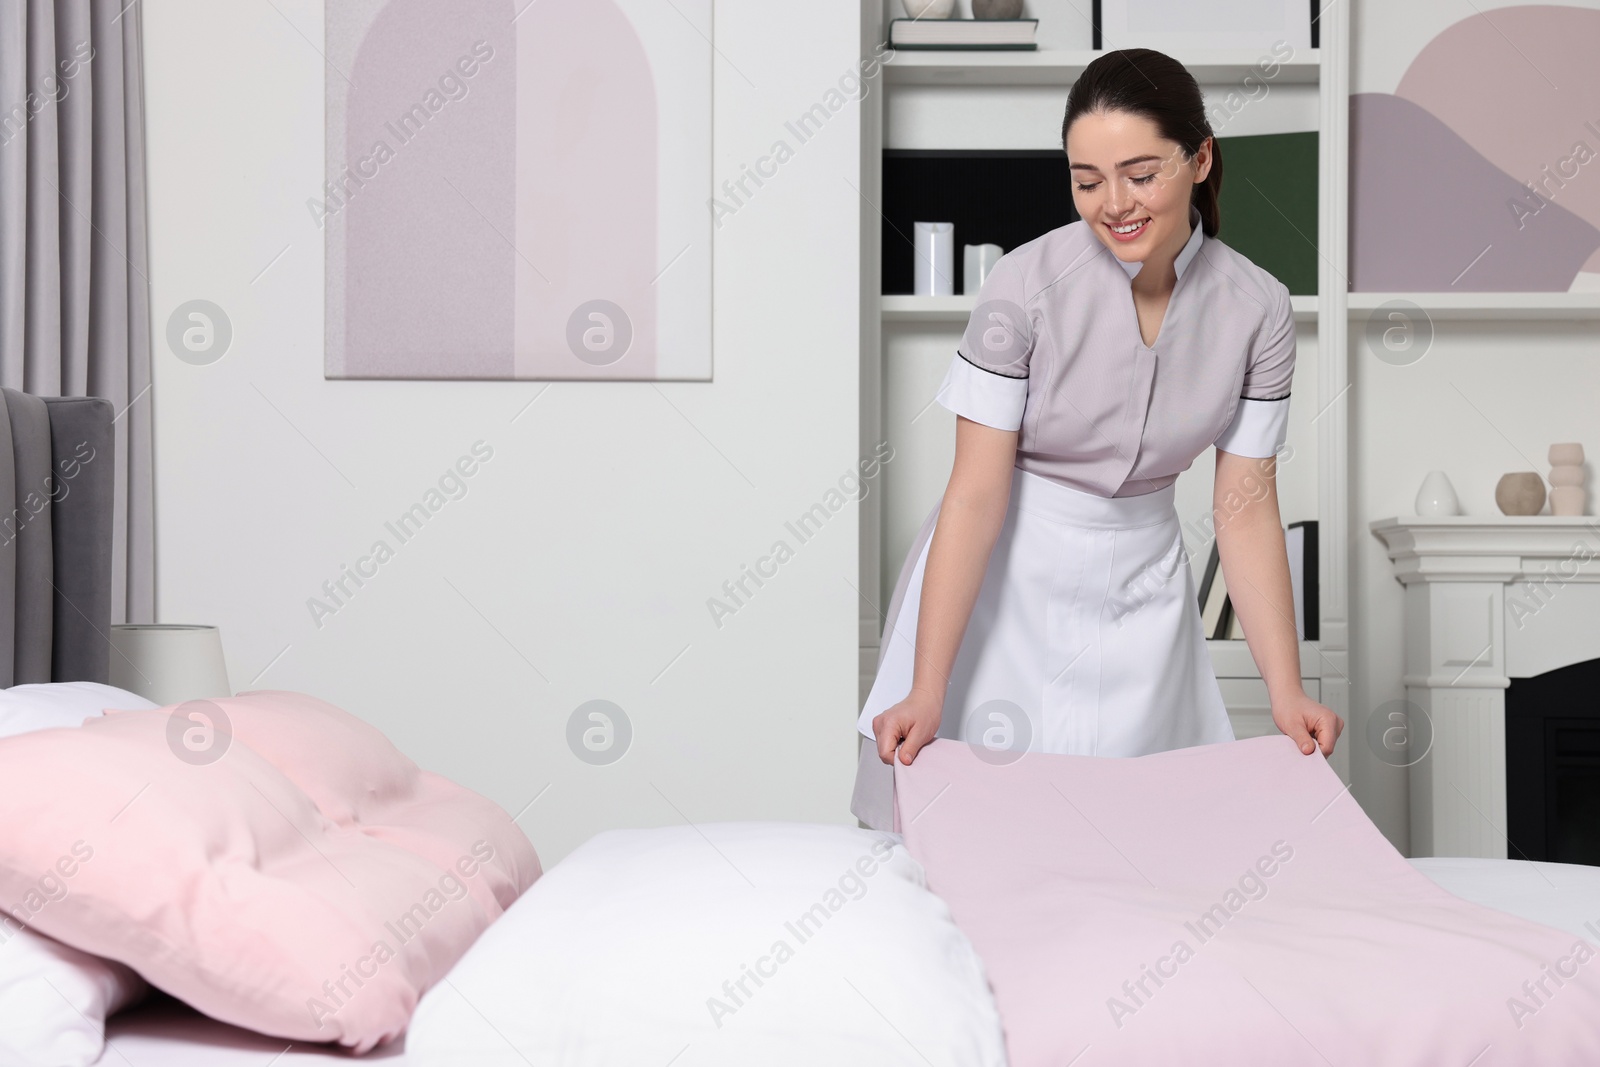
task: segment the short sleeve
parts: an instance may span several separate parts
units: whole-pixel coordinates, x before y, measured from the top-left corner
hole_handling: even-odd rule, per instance
[[[1032,322],[1026,309],[1028,300],[1020,270],[1013,256],[1002,255],[981,286],[974,309],[935,400],[956,414],[1002,430],[1020,429],[1027,396],[1029,369],[1034,342]]]
[[[1296,359],[1296,331],[1291,298],[1286,287],[1279,283],[1276,288],[1276,299],[1247,366],[1241,393],[1233,419],[1215,442],[1217,449],[1241,456],[1263,458],[1276,454],[1286,441],[1290,390]]]

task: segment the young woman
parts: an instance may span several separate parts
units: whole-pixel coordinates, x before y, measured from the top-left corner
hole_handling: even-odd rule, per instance
[[[907,557],[890,606],[877,676],[857,724],[865,737],[852,810],[869,826],[890,829],[893,758],[907,765],[934,736],[963,738],[997,761],[1034,751],[1122,757],[1234,739],[1207,649],[1174,499],[1174,481],[1207,446],[1217,448],[1213,515],[1226,586],[1270,695],[1274,723],[1304,751],[1331,754],[1344,720],[1302,690],[1289,570],[1276,496],[1275,455],[1284,442],[1296,339],[1290,296],[1284,284],[1217,239],[1222,164],[1196,82],[1180,63],[1151,49],[1125,49],[1095,59],[1071,88],[1061,132],[1079,221],[1053,230],[1002,255],[985,283],[936,399],[958,415],[956,455],[946,493],[927,518]]]

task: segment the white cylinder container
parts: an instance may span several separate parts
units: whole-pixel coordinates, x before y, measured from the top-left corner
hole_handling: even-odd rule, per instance
[[[1001,246],[989,243],[975,245],[967,244],[964,249],[963,294],[978,294],[988,275],[1003,253]]]
[[[913,294],[921,296],[954,296],[954,228],[951,222],[919,222],[914,222],[914,240],[915,260]]]

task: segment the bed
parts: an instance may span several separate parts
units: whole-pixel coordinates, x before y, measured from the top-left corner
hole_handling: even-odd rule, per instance
[[[177,1002],[165,999],[118,1014],[107,1027],[109,1050],[102,1062],[169,1067],[264,1067],[268,1064],[350,1064],[351,1058],[339,1051],[299,1046],[213,1021]],[[1409,862],[1442,886],[1465,899],[1571,932],[1575,936],[1595,938],[1585,924],[1600,918],[1600,869],[1559,864],[1462,858],[1418,858]],[[375,1051],[366,1057],[389,1067],[405,1067],[404,1039],[395,1046]]]
[[[982,871],[961,871],[984,845],[964,838],[936,778],[965,759],[954,742],[926,749],[916,777],[897,769],[897,797],[914,806],[897,833],[810,824],[734,822],[605,832],[538,877],[461,950],[422,995],[405,1036],[367,1051],[363,1058],[408,1067],[639,1064],[832,1063],[1014,1066],[1035,1062],[1004,1046],[1019,1006],[1004,963],[980,950],[993,933],[971,909],[983,893],[1008,893],[1037,873],[1048,847],[991,859]],[[12,517],[0,551],[0,671],[6,685],[106,681],[111,598],[111,407],[99,400],[43,400],[6,392],[0,441],[0,498]],[[1491,909],[1511,935],[1600,943],[1600,868],[1517,861],[1395,858],[1405,873],[1383,868],[1393,885],[1419,874],[1464,907]],[[348,1049],[231,1026],[157,991],[106,1022],[104,1062],[177,1067],[351,1062]],[[1274,767],[1270,738],[1234,743],[1251,756],[1243,768]],[[1370,826],[1346,795],[1349,810],[1324,824],[1366,835]],[[988,792],[1012,803],[1026,791],[1008,779]],[[1119,803],[1133,796],[1131,778],[1099,795]],[[1137,1062],[1085,1054],[1079,1064]],[[1098,761],[1131,772],[1139,761]],[[997,769],[972,765],[972,782]],[[1199,1046],[1187,1062],[1211,1062]],[[1554,1008],[1531,1021],[1548,1028]],[[1512,1061],[1484,1055],[1477,1067]],[[1572,1004],[1588,992],[1562,992]],[[1556,1057],[1541,1062],[1600,1062]]]

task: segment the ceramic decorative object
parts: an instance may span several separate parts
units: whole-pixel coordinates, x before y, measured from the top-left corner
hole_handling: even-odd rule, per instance
[[[913,275],[913,294],[921,296],[950,296],[954,294],[954,223],[917,221],[913,223],[915,260]]]
[[[991,271],[1003,253],[1003,249],[998,244],[986,243],[977,245],[967,244],[963,246],[963,294],[978,294]]]
[[[1453,516],[1461,513],[1458,497],[1451,482],[1442,470],[1431,470],[1425,477],[1413,503],[1416,515],[1426,517]]]
[[[1510,516],[1530,516],[1539,514],[1544,504],[1546,495],[1543,479],[1536,471],[1509,472],[1502,476],[1496,486],[1495,500],[1503,514]]]
[[[972,10],[974,18],[983,19],[1013,19],[1021,17],[1023,5],[1022,0],[972,0]]]
[[[1582,486],[1584,474],[1584,451],[1581,443],[1560,443],[1549,446],[1548,460],[1552,465],[1549,477],[1551,509],[1552,515],[1579,516],[1586,513],[1586,494]]]
[[[902,0],[902,5],[908,17],[913,19],[926,18],[948,18],[952,15],[955,4],[954,0]]]

